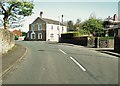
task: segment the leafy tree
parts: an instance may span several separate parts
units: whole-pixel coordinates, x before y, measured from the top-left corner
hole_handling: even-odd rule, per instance
[[[79,31],[81,23],[81,20],[79,19],[78,18],[74,26],[75,31]]]
[[[84,22],[83,21],[82,28],[83,29],[88,31],[92,34],[93,34],[94,37],[96,33],[96,32],[100,32],[98,33],[103,32],[104,28],[103,27],[103,21],[100,19],[93,18],[89,18],[89,19]]]
[[[89,18],[96,18],[96,14],[93,12],[91,13]]]
[[[32,11],[34,7],[34,5],[32,1],[24,0],[1,0],[0,3],[0,14],[4,16],[3,18],[4,28],[4,29],[8,29],[9,20],[17,20],[15,19],[19,17],[20,19],[21,16],[24,17],[32,15],[33,12]]]
[[[26,36],[26,32],[22,32],[22,36]]]
[[[68,32],[69,31],[74,31],[74,26],[73,21],[69,20],[71,21],[67,21]]]

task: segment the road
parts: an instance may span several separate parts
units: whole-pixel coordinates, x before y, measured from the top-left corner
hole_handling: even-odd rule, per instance
[[[96,51],[90,50],[89,48],[85,48],[81,46],[74,46],[67,44],[52,44],[44,42],[36,41],[21,41],[17,43],[24,45],[28,48],[28,49],[27,53],[23,62],[20,63],[22,64],[16,65],[16,69],[15,69],[8,74],[4,77],[3,78],[3,84],[117,84],[118,82],[118,58],[105,54],[100,53]]]

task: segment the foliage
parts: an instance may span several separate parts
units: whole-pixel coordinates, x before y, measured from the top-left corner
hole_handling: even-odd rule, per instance
[[[105,37],[101,37],[99,38],[105,40],[108,39],[114,39],[114,37],[113,36],[107,37],[109,36]]]
[[[22,36],[26,36],[26,32],[22,32]]]
[[[15,36],[15,40],[18,40],[19,36]]]
[[[67,25],[68,31],[74,31],[74,26],[73,21],[69,20],[71,21],[67,21]]]
[[[32,11],[34,7],[34,5],[32,1],[24,0],[10,0],[4,1],[6,0],[1,0],[0,3],[0,13],[4,16],[3,21],[4,19],[3,23],[4,21],[4,29],[8,29],[9,20],[15,20],[19,17],[20,18],[24,18],[24,17],[32,15],[33,12]]]
[[[103,32],[104,28],[103,27],[103,21],[100,19],[93,18],[89,18],[89,19],[82,23],[82,25],[81,29],[89,31],[91,34],[95,35],[96,32]]]
[[[76,23],[74,25],[74,31],[79,31],[79,30],[81,26],[81,20],[79,19],[77,19]]]
[[[80,29],[79,32],[80,35],[89,35],[91,33],[87,30]]]
[[[73,34],[73,36],[78,36],[89,35],[89,31],[85,30],[82,30],[82,29],[78,31],[74,31],[65,33],[62,34]]]

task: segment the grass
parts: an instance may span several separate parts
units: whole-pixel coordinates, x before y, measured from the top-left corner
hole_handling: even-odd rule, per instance
[[[9,52],[16,49],[17,47],[16,43],[10,50],[7,51]]]

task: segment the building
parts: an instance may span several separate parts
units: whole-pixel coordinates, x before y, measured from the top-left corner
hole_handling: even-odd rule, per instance
[[[115,13],[113,17],[108,16],[108,18],[106,18],[104,22],[104,26],[106,29],[106,36],[113,36],[117,35],[118,31],[117,33],[118,29],[118,22],[119,24],[118,18],[116,14]]]
[[[114,50],[115,50],[115,52],[117,52],[120,53],[120,17],[118,18],[116,14],[114,14],[113,18],[108,17],[108,19],[109,21],[106,21],[106,23],[107,23],[108,27],[107,30],[108,30],[109,36],[111,36],[112,35],[113,36],[114,35]],[[110,35],[110,34],[112,34]]]
[[[40,17],[37,17],[34,22],[30,24],[29,27],[29,31],[27,33],[26,40],[41,41],[50,41],[59,42],[59,39],[62,33],[66,33],[67,31],[67,27],[58,21],[50,19],[44,18],[43,19],[41,15]]]
[[[14,35],[19,37],[23,35],[22,34],[21,30],[13,30],[12,32]]]

